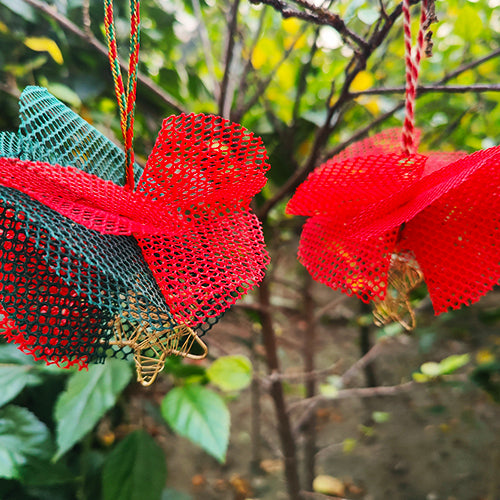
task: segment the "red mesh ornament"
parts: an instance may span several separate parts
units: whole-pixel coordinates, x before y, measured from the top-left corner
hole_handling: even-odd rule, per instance
[[[260,223],[249,208],[250,200],[266,183],[267,157],[261,141],[242,127],[215,116],[185,115],[167,118],[135,191],[117,184],[114,172],[111,180],[99,177],[105,166],[90,158],[98,148],[107,153],[111,146],[84,122],[49,95],[47,107],[40,107],[40,114],[61,117],[55,126],[62,128],[65,122],[83,129],[82,142],[72,144],[70,162],[79,167],[37,160],[48,157],[61,157],[67,150],[52,142],[36,143],[44,136],[30,131],[18,141],[10,140],[14,135],[1,135],[0,139],[9,139],[0,160],[0,194],[3,198],[5,221],[0,233],[5,252],[0,255],[0,273],[8,285],[0,286],[0,303],[18,331],[8,337],[38,359],[65,365],[86,366],[88,362],[102,360],[112,346],[111,356],[124,350],[123,358],[133,351],[141,381],[151,383],[169,352],[186,354],[195,344],[204,349],[196,334],[209,330],[227,308],[262,279],[269,258],[265,249]],[[39,93],[40,89],[31,88],[25,95],[26,100]],[[17,241],[15,254],[8,253],[13,238]],[[12,258],[17,271],[11,275],[8,260]],[[35,121],[28,117],[26,129]],[[46,99],[47,92],[42,91],[40,99]],[[59,147],[55,155],[47,152]]]
[[[394,154],[395,145],[386,145],[387,132],[380,135],[356,145],[340,156],[333,158],[313,172],[299,188],[287,207],[287,213],[312,216],[305,225],[299,248],[299,258],[315,278],[326,284],[367,301],[375,299],[383,300],[387,291],[387,275],[393,254],[406,253],[415,256],[425,278],[436,313],[476,301],[500,280],[500,263],[498,259],[500,193],[499,182],[500,146],[466,156],[462,152],[404,156]],[[379,153],[372,156],[370,147]],[[363,151],[363,156],[351,157]]]

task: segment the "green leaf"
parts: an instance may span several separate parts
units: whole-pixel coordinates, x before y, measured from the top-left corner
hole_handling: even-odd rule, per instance
[[[429,377],[437,377],[442,374],[441,373],[441,368],[438,362],[426,362],[421,365],[420,369],[422,373],[423,374]]]
[[[439,363],[441,371],[440,375],[444,375],[453,373],[470,362],[470,357],[468,353],[461,355],[452,355],[444,359]]]
[[[162,450],[150,435],[140,429],[130,434],[114,448],[105,461],[103,472],[103,500],[159,500],[164,488],[167,474],[165,457]]]
[[[161,406],[162,414],[170,426],[179,434],[186,437],[223,463],[225,459],[229,439],[230,419],[228,408],[220,396],[207,388],[199,385],[190,384],[185,386],[173,388],[164,399]]]
[[[53,452],[53,445],[50,434],[45,424],[38,420],[35,415],[26,409],[14,405],[10,405],[0,410],[0,477],[7,478],[20,478],[22,469],[29,463],[30,459],[35,459],[48,460]]]
[[[33,358],[24,354],[11,344],[0,345],[0,407],[13,399],[28,385],[36,385],[41,383],[42,379],[38,374],[33,373],[34,365]]]
[[[379,411],[375,411],[372,413],[372,417],[375,423],[384,423],[389,421],[390,417],[390,413],[386,412]]]
[[[42,379],[32,372],[33,368],[29,366],[18,365],[14,364],[0,364],[0,406],[2,406],[13,399],[28,385],[35,385],[41,383]]]
[[[1,4],[8,8],[16,14],[23,18],[25,20],[31,22],[36,22],[36,17],[34,9],[29,5],[21,0],[0,0],[0,4]]]
[[[69,449],[92,429],[98,421],[115,403],[119,395],[130,381],[132,374],[131,367],[125,361],[110,359],[104,364],[91,366],[87,371],[76,372],[69,378],[66,390],[60,394],[55,407],[57,452],[55,459],[57,459]]]
[[[478,37],[484,35],[488,30],[484,30],[484,26],[480,16],[475,8],[469,5],[465,5],[460,8],[460,12],[456,20],[454,30],[454,34],[467,41],[472,42]]]
[[[210,381],[224,391],[234,391],[246,388],[251,383],[252,377],[252,366],[250,361],[246,356],[239,355],[221,357],[214,361],[207,370],[207,375]]]

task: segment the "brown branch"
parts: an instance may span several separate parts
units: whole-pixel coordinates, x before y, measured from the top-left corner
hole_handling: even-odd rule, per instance
[[[482,84],[460,85],[444,85],[437,84],[433,85],[424,85],[418,86],[417,91],[418,94],[431,93],[437,92],[448,93],[482,92],[500,92],[500,84]],[[374,88],[362,91],[350,93],[351,97],[355,98],[364,95],[376,95],[399,94],[405,93],[405,86],[400,86],[398,87]]]
[[[272,198],[266,201],[260,208],[257,215],[263,220],[274,206],[282,199],[295,190],[297,186],[305,180],[310,172],[316,167],[322,150],[334,128],[331,124],[333,117],[337,115],[337,125],[342,114],[341,111],[346,104],[352,101],[349,91],[350,85],[358,73],[366,68],[367,61],[376,48],[383,42],[396,20],[401,14],[402,8],[400,3],[386,19],[378,31],[374,31],[369,39],[368,44],[361,53],[355,53],[349,64],[347,66],[345,80],[337,100],[331,107],[328,100],[328,104],[327,115],[324,123],[317,131],[315,136],[310,154],[302,168],[296,169],[294,173]],[[370,127],[375,125],[378,120],[375,120]],[[387,117],[387,113],[383,116]],[[390,117],[394,113],[390,113]]]
[[[306,9],[306,11],[301,11],[293,8],[283,0],[260,0],[253,3],[262,3],[273,7],[276,11],[280,12],[284,19],[293,17],[301,19],[317,25],[329,26],[333,28],[346,39],[353,41],[363,50],[367,48],[367,41],[357,34],[348,28],[343,20],[340,16],[325,9],[314,5],[306,0],[294,0],[295,3]]]
[[[229,118],[232,96],[228,92],[232,62],[234,54],[235,38],[237,26],[237,19],[240,0],[233,0],[233,1],[229,15],[228,28],[223,78],[221,84],[218,106],[219,108],[219,114],[226,118]],[[229,105],[229,110],[227,109]]]
[[[88,34],[59,12],[52,6],[45,3],[40,0],[23,0],[36,9],[49,16],[65,29],[86,42],[92,47],[107,58],[108,56],[108,50],[106,46],[102,44],[99,40],[92,35]],[[183,105],[149,78],[139,72],[137,80],[160,100],[177,112],[185,112]],[[126,71],[128,68],[126,64],[121,62],[122,69]]]
[[[500,47],[487,55],[474,61],[465,64],[459,67],[453,71],[445,75],[439,82],[443,84],[456,77],[468,70],[476,67],[500,55]]]
[[[285,468],[286,484],[290,500],[301,500],[296,447],[284,396],[283,386],[280,379],[272,380],[269,391],[274,403]],[[264,346],[266,352],[267,364],[270,376],[280,373],[280,365],[277,353],[277,347],[272,316],[269,311],[270,307],[270,293],[268,280],[265,277],[258,290],[260,304],[262,305],[262,309],[259,313],[262,327],[262,334]]]

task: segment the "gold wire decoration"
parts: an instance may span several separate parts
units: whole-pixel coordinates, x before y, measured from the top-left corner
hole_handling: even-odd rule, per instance
[[[191,328],[185,325],[178,325],[172,328],[156,331],[148,327],[147,323],[142,322],[135,326],[132,332],[125,332],[122,318],[118,316],[108,325],[113,329],[114,336],[113,340],[109,341],[109,345],[121,348],[128,347],[133,350],[138,382],[145,386],[151,385],[164,367],[167,356],[176,355],[192,359],[202,359],[206,357],[208,352],[207,346]],[[202,348],[202,354],[194,354],[189,351],[196,345]],[[130,322],[126,326],[131,327]]]
[[[415,259],[409,253],[393,254],[388,274],[388,283],[386,296],[383,301],[375,301],[375,308],[373,312],[374,322],[377,326],[382,326],[392,322],[398,322],[405,330],[410,331],[414,329],[416,325],[416,321],[415,314],[411,305],[409,295],[412,291],[422,283],[423,279],[423,275]]]

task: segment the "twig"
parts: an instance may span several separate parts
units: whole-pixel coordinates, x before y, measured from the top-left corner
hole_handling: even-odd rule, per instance
[[[233,58],[234,54],[235,38],[237,26],[237,19],[240,0],[233,0],[233,1],[229,15],[225,58],[223,79],[222,79],[219,98],[219,113],[225,118],[229,118],[229,116],[233,95],[228,92],[228,89]]]
[[[23,0],[28,4],[38,10],[49,16],[64,28],[81,39],[85,41],[96,50],[107,58],[108,54],[107,47],[101,43],[98,39],[93,36],[88,34],[63,15],[58,12],[55,8],[39,0]],[[175,111],[180,113],[185,111],[181,103],[165,91],[148,77],[139,73],[137,80],[160,100],[169,106]],[[127,67],[125,62],[121,62],[121,67],[126,71]]]
[[[82,7],[82,22],[84,29],[84,31],[87,36],[88,37],[92,36],[91,26],[91,22],[89,10],[90,6],[90,0],[83,0]]]
[[[500,92],[500,84],[482,84],[460,85],[444,85],[436,84],[434,85],[422,85],[417,87],[417,94],[420,94],[433,92],[454,93],[477,92]],[[361,91],[350,93],[351,97],[355,98],[364,95],[376,95],[397,94],[401,94],[405,92],[405,86],[401,86],[399,87],[373,88]]]
[[[500,47],[487,55],[474,61],[465,64],[459,67],[453,71],[445,75],[439,82],[439,83],[443,84],[456,77],[468,70],[476,67],[500,55]]]
[[[236,116],[240,108],[242,108],[247,89],[249,84],[248,79],[250,75],[253,71],[252,58],[263,28],[266,13],[266,9],[262,9],[259,19],[258,27],[254,34],[246,62],[240,77],[240,79],[238,87],[239,91],[237,95],[236,109],[235,116],[232,116],[232,120],[239,122],[241,117]]]
[[[303,34],[307,27],[308,26],[304,26],[297,35],[288,49],[286,49],[281,59],[272,70],[267,78],[259,82],[256,90],[246,103],[241,105],[241,107],[234,113],[233,118],[236,121],[240,121],[243,115],[254,106],[274,79],[278,70],[291,54],[297,42]]]
[[[274,403],[278,425],[278,431],[280,436],[281,446],[283,453],[287,489],[290,500],[301,500],[296,447],[284,396],[283,386],[280,380],[273,380],[270,386],[269,391]],[[277,353],[277,346],[273,323],[272,316],[269,312],[270,302],[270,296],[269,283],[265,277],[258,290],[260,304],[263,306],[263,310],[259,312],[262,326],[262,331],[264,347],[266,352],[267,364],[270,375],[280,372],[280,365]]]
[[[293,17],[305,20],[313,24],[329,26],[335,29],[341,36],[354,42],[363,50],[367,49],[368,43],[363,38],[348,28],[340,16],[320,7],[317,7],[313,4],[305,0],[295,0],[295,2],[310,12],[301,11],[293,8],[283,0],[260,0],[255,3],[262,3],[271,6],[280,13],[285,18],[289,18]]]
[[[213,52],[203,16],[199,0],[192,0],[194,12],[198,22],[198,31],[202,45],[205,61],[212,83],[214,94],[217,100],[220,90],[217,79],[215,75]]]

